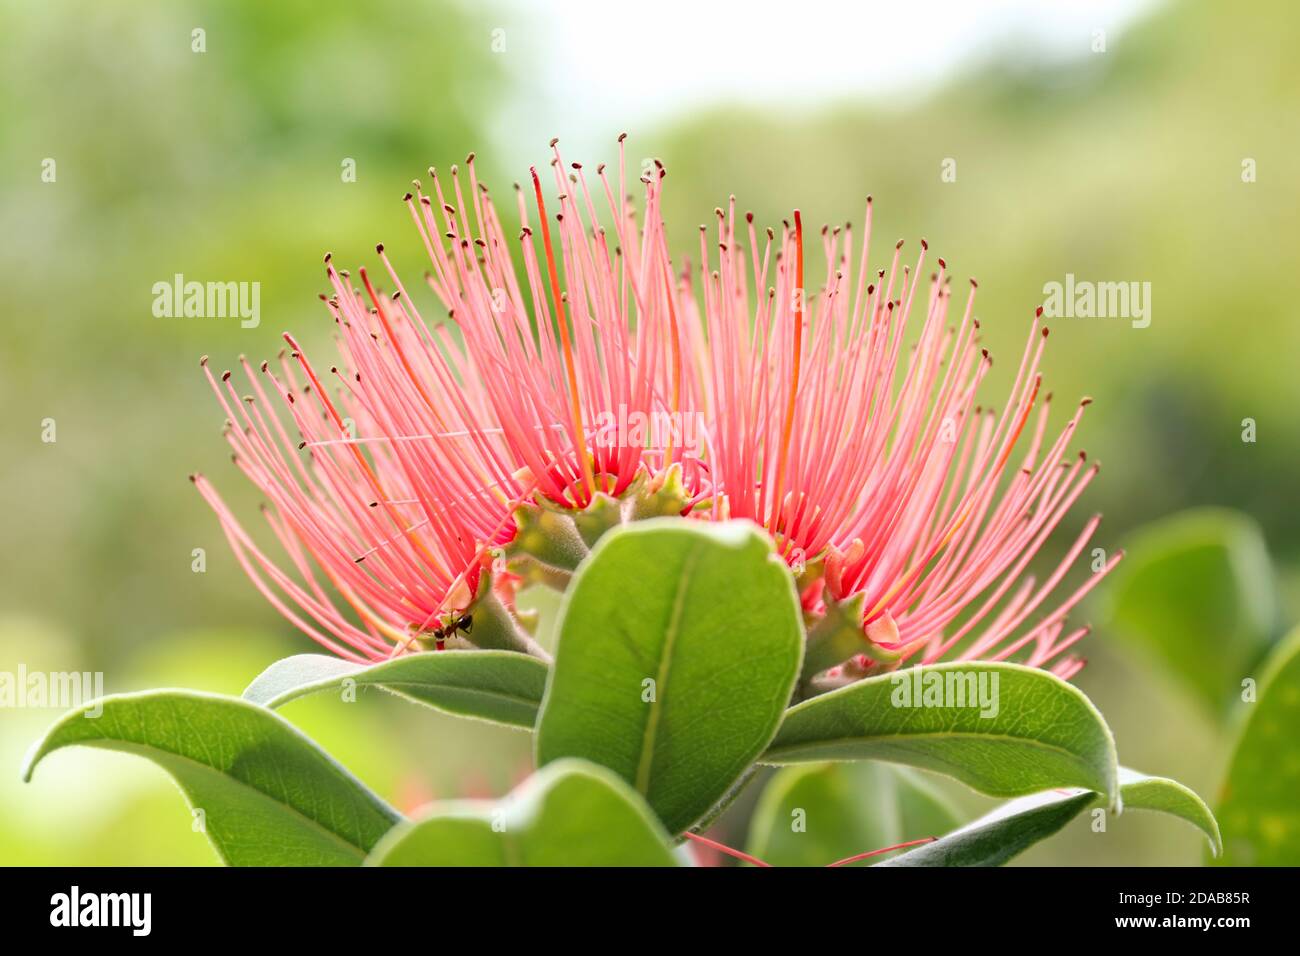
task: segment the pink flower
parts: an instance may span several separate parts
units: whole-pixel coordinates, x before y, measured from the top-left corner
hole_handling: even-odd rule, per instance
[[[242,400],[228,378],[208,376],[226,411],[236,462],[268,499],[268,520],[297,574],[283,573],[253,542],[203,477],[195,482],[216,511],[242,565],[282,613],[319,642],[347,658],[380,658],[405,648],[493,596],[487,572],[494,551],[512,542],[515,509],[534,496],[567,510],[675,482],[669,509],[704,519],[748,518],[767,528],[799,578],[810,619],[809,671],[834,683],[916,659],[1019,659],[1069,678],[1083,663],[1066,653],[1087,629],[1065,630],[1065,615],[1121,557],[1116,555],[1064,598],[1052,597],[1098,527],[1094,516],[1040,584],[1027,567],[1097,472],[1067,450],[1087,400],[1052,439],[1039,369],[1047,334],[1035,318],[1010,396],[1000,414],[975,403],[991,359],[978,343],[973,280],[960,319],[949,323],[951,290],[944,260],[926,282],[925,241],[914,264],[903,265],[900,241],[886,270],[869,268],[870,198],[859,251],[851,226],[821,230],[826,277],[805,292],[804,230],[800,212],[777,233],[737,219],[734,196],[701,233],[697,271],[673,266],[662,221],[663,166],[641,175],[645,199],[640,223],[630,202],[621,137],[618,173],[565,166],[553,141],[556,197],[548,211],[539,174],[516,192],[522,277],[495,207],[468,158],[465,173],[452,166],[449,192],[432,169],[430,194],[419,185],[404,199],[432,265],[427,280],[450,321],[427,321],[378,246],[392,292],[381,293],[363,268],[358,289],[326,259],[341,359],[324,379],[291,337],[278,374],[263,364],[264,381],[242,362],[253,392]],[[496,574],[497,590],[508,606],[511,579]]]
[[[822,229],[827,270],[819,289],[805,293],[803,227],[799,212],[778,237],[769,230],[761,255],[751,216],[745,216],[748,256],[738,248],[735,207],[717,215],[718,268],[705,278],[710,295],[702,320],[700,392],[707,397],[714,455],[707,462],[716,487],[715,515],[750,518],[767,527],[796,570],[813,558],[824,559],[824,573],[804,591],[805,606],[822,620],[810,633],[809,662],[814,671],[844,659],[856,644],[863,653],[828,676],[837,681],[908,661],[1019,659],[1069,678],[1083,663],[1065,654],[1088,630],[1065,631],[1065,615],[1123,556],[1118,553],[1064,598],[1047,603],[1098,527],[1099,515],[1087,521],[1063,558],[1041,583],[1026,571],[1031,561],[1097,473],[1066,451],[1089,399],[1083,400],[1059,434],[1047,440],[1049,400],[1039,402],[1041,357],[1048,333],[1035,317],[1008,402],[999,415],[974,403],[992,359],[978,344],[974,279],[958,322],[949,324],[951,291],[945,262],[923,283],[928,248],[924,240],[914,265],[902,265],[900,240],[887,270],[871,271],[868,262],[872,208],[868,198],[860,253],[854,248],[852,227]],[[768,295],[751,309],[748,276],[761,288],[771,273]]]
[[[649,448],[622,435],[595,442],[591,423],[615,413],[649,416],[666,405],[679,371],[671,345],[672,307],[659,276],[640,273],[628,260],[652,263],[662,230],[637,231],[630,206],[615,228],[628,251],[611,250],[603,229],[586,237],[575,189],[591,202],[581,170],[566,184],[557,155],[556,178],[561,190],[554,241],[536,172],[533,176],[545,267],[540,264],[522,190],[518,201],[525,277],[517,278],[495,206],[468,159],[468,202],[459,169],[452,167],[450,196],[432,169],[432,196],[417,187],[404,198],[433,266],[426,280],[450,316],[449,323],[426,321],[379,245],[377,250],[394,291],[384,295],[362,268],[359,289],[325,257],[333,296],[321,296],[337,326],[339,359],[327,372],[313,365],[291,335],[278,371],[263,362],[260,375],[240,359],[250,392],[241,397],[228,371],[218,379],[202,366],[227,416],[226,436],[238,466],[267,498],[266,517],[293,569],[287,573],[253,541],[204,475],[192,476],[201,494],[213,507],[242,567],[270,602],[291,622],[331,651],[349,659],[382,659],[476,608],[471,640],[484,645],[482,610],[491,551],[513,539],[515,507],[537,493],[562,506],[585,507],[599,491],[617,496],[670,461],[687,462],[687,482],[698,482],[701,467],[681,446]],[[486,636],[520,645],[508,620]],[[564,250],[565,288],[562,292],[556,244]],[[495,576],[509,604],[510,576]],[[611,186],[602,169],[598,179],[612,202]],[[620,162],[619,195],[626,189]]]
[[[437,627],[443,614],[468,605],[478,592],[487,554],[482,543],[507,541],[512,529],[502,461],[496,450],[473,440],[478,430],[457,429],[458,415],[482,402],[481,389],[470,385],[456,390],[463,403],[430,406],[419,397],[420,386],[450,373],[436,348],[411,349],[416,333],[408,323],[390,339],[370,335],[370,317],[349,290],[330,306],[339,318],[344,366],[332,366],[328,375],[341,393],[331,398],[316,370],[293,341],[278,370],[263,362],[260,376],[241,358],[241,369],[250,391],[241,398],[228,371],[214,378],[204,358],[203,368],[227,415],[226,435],[235,462],[266,498],[264,514],[295,573],[286,573],[254,542],[203,475],[191,477],[215,512],[241,566],[270,602],[291,622],[334,653],[351,660],[382,659],[417,634]],[[330,266],[330,276],[341,285],[343,278]]]
[[[679,385],[681,354],[676,345],[675,303],[658,271],[664,238],[656,199],[647,202],[645,229],[637,229],[631,205],[619,206],[604,166],[597,168],[595,187],[613,207],[613,237],[596,220],[590,182],[578,163],[567,178],[557,148],[552,166],[558,193],[551,223],[537,170],[531,170],[531,189],[516,188],[524,277],[514,274],[510,247],[486,188],[477,182],[470,156],[470,203],[466,203],[455,166],[452,171],[455,205],[450,204],[437,175],[430,169],[434,195],[408,195],[406,201],[434,267],[428,281],[463,336],[462,379],[478,374],[486,383],[480,427],[500,429],[500,448],[547,499],[564,506],[583,507],[599,492],[620,496],[638,477],[661,472],[668,462],[690,460],[689,473],[698,475],[698,464],[679,443],[652,446],[604,425],[640,415],[647,420],[673,407]],[[616,195],[625,195],[626,177],[621,148]],[[518,498],[532,489],[517,480],[511,489]],[[536,206],[536,234],[528,210],[530,197]]]
[[[241,358],[250,393],[240,397],[227,371],[217,381],[203,360],[203,368],[227,416],[226,436],[238,466],[266,497],[266,518],[298,576],[283,572],[251,539],[203,475],[193,479],[216,513],[241,565],[268,599],[290,621],[331,651],[350,659],[381,659],[456,618],[482,594],[490,547],[507,542],[513,534],[512,509],[534,484],[521,478],[502,429],[485,426],[494,421],[494,401],[471,357],[464,355],[447,326],[427,324],[392,271],[381,244],[377,249],[398,291],[381,297],[363,268],[359,274],[364,294],[326,258],[327,275],[335,294],[324,299],[338,329],[339,362],[323,377],[288,333],[289,354],[282,353],[279,372],[263,362],[260,376]]]

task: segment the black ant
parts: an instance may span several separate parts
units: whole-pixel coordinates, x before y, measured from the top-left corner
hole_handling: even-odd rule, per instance
[[[471,633],[473,622],[473,614],[465,614],[445,626],[438,627],[433,630],[433,636],[437,650],[444,650],[444,641],[453,636],[459,631],[463,631],[467,634]]]

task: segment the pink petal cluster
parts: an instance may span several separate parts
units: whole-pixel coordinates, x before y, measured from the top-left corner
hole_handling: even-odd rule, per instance
[[[1092,517],[1043,581],[1028,572],[1030,563],[1097,472],[1067,449],[1087,401],[1051,436],[1039,369],[1047,334],[1035,317],[1009,398],[1000,413],[975,403],[991,359],[979,346],[973,280],[959,319],[949,321],[951,290],[945,262],[925,279],[927,247],[905,264],[900,241],[886,270],[869,267],[870,199],[858,248],[851,226],[820,232],[826,269],[815,290],[805,288],[803,219],[760,233],[731,200],[701,232],[697,265],[673,264],[661,211],[665,170],[657,164],[641,177],[642,210],[631,203],[621,137],[618,169],[566,167],[552,142],[555,192],[549,212],[539,175],[516,193],[520,232],[510,240],[471,159],[404,197],[432,267],[426,278],[448,320],[426,319],[378,246],[391,291],[381,292],[363,268],[357,286],[326,259],[340,358],[327,372],[312,365],[291,337],[278,369],[241,367],[251,391],[241,397],[228,374],[208,377],[225,410],[235,461],[266,497],[269,522],[295,573],[283,572],[249,537],[206,479],[195,476],[249,575],[286,617],[332,651],[350,659],[381,659],[475,601],[493,550],[511,541],[515,506],[536,495],[564,508],[583,508],[598,494],[623,495],[639,478],[654,484],[679,467],[688,497],[685,513],[704,521],[746,517],[767,528],[805,585],[805,608],[815,617],[836,606],[860,607],[862,640],[898,660],[1017,659],[1070,677],[1083,663],[1067,653],[1085,630],[1066,631],[1065,615],[1120,557],[1062,598],[1053,596],[1098,527]],[[667,423],[657,441],[609,427],[630,418]],[[694,422],[701,440],[686,440]]]

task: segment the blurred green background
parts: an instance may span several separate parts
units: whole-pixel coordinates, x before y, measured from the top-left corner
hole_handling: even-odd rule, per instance
[[[422,273],[420,245],[399,198],[412,177],[478,150],[480,175],[500,189],[546,158],[545,137],[521,143],[519,130],[547,121],[567,141],[602,143],[592,162],[616,159],[613,136],[571,99],[533,108],[551,54],[542,22],[523,5],[132,2],[2,2],[0,21],[0,242],[9,282],[0,370],[0,500],[4,500],[4,568],[0,578],[0,670],[102,670],[109,693],[169,684],[236,693],[272,659],[313,646],[274,615],[244,579],[186,473],[202,470],[249,516],[256,502],[228,462],[217,410],[196,365],[203,352],[218,366],[275,355],[283,329],[328,348],[320,254],[361,265],[382,239],[408,277]],[[1237,657],[1220,657],[1203,616],[1185,623],[1208,633],[1204,652],[1173,654],[1152,645],[1109,581],[1081,616],[1098,624],[1079,683],[1112,723],[1126,764],[1179,779],[1215,798],[1235,719],[1214,700],[1215,686],[1233,688],[1287,624],[1300,620],[1300,511],[1294,506],[1300,433],[1297,399],[1300,155],[1300,16],[1281,0],[1240,8],[1207,0],[1154,6],[1092,53],[1090,31],[1078,32],[1075,56],[1040,57],[1012,30],[921,95],[899,99],[841,87],[807,102],[668,103],[629,140],[630,158],[660,157],[669,169],[667,213],[680,250],[696,254],[695,227],[732,193],[765,224],[800,206],[811,222],[861,221],[863,197],[875,195],[877,261],[896,237],[925,237],[958,276],[978,276],[986,342],[996,355],[1017,355],[1029,317],[1050,280],[1150,281],[1153,322],[1142,330],[1121,319],[1056,320],[1045,371],[1062,407],[1092,394],[1081,444],[1105,465],[1079,512],[1105,511],[1100,545],[1119,548],[1139,526],[1196,504],[1233,508],[1262,533],[1272,564],[1252,564],[1256,609]],[[17,782],[21,754],[58,711],[0,710],[0,863],[210,863],[216,860],[166,776],[145,762],[90,751],[52,757],[31,785]],[[438,796],[502,794],[530,765],[525,734],[452,720],[370,694],[353,706],[326,697],[292,703],[284,713],[402,810]],[[1198,863],[1202,846],[1177,821],[1120,819],[1101,840],[1080,824],[1022,858],[1029,863]],[[261,325],[243,330],[236,319],[155,319],[152,286],[179,273],[190,279],[261,283]],[[656,71],[697,68],[641,49],[636,65],[652,85]],[[815,52],[774,47],[770,69],[792,70]],[[744,803],[722,825],[741,843]],[[191,571],[193,548],[206,549],[206,573]],[[1242,442],[1244,418],[1256,420],[1257,441]],[[956,160],[956,182],[940,179],[944,160]],[[192,52],[194,28],[204,29],[205,53]],[[45,419],[54,419],[57,441],[41,441]],[[1243,182],[1243,161],[1254,160],[1257,181]],[[719,36],[720,59],[739,54]],[[355,183],[340,173],[354,159]]]

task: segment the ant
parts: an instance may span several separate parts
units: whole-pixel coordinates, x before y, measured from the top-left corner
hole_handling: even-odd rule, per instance
[[[433,630],[433,636],[437,650],[444,650],[444,643],[446,639],[454,636],[459,631],[463,631],[467,634],[471,633],[473,622],[473,614],[465,614],[445,626],[441,626]]]

